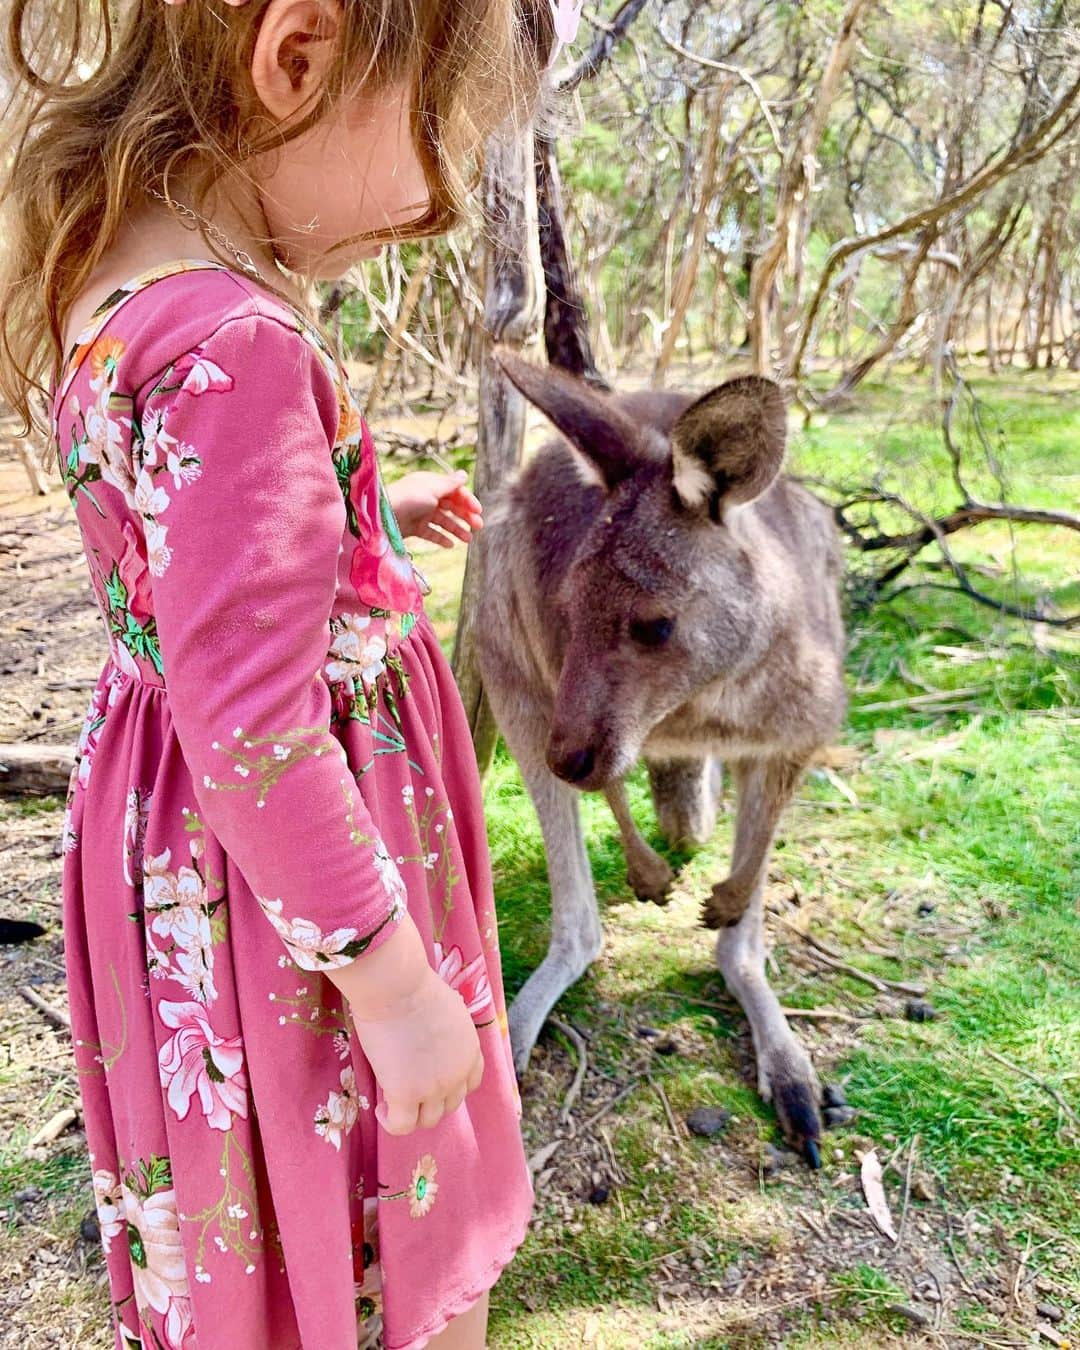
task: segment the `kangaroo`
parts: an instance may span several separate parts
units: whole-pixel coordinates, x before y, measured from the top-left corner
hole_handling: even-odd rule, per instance
[[[620,830],[631,887],[640,898],[663,903],[674,877],[670,867],[646,842],[632,820],[623,779],[644,757],[660,830],[673,845],[704,843],[716,825],[720,759],[733,779],[737,797],[732,869],[704,901],[703,923],[717,932],[716,963],[751,1024],[761,1097],[773,1103],[784,1135],[814,1167],[820,1162],[821,1089],[811,1061],[787,1023],[766,977],[762,895],[777,823],[811,757],[838,731],[845,709],[839,541],[829,509],[781,472],[786,440],[786,406],[778,385],[761,377],[732,378],[699,398],[674,392],[604,393],[557,369],[537,367],[505,348],[495,358],[514,385],[560,432],[494,497],[480,541],[486,582],[478,628],[478,657],[491,708],[538,812],[546,850],[552,910],[550,950],[517,996],[508,1015],[515,1063],[522,1075],[548,1012],[602,950],[600,918],[582,834],[576,791],[603,791]]]

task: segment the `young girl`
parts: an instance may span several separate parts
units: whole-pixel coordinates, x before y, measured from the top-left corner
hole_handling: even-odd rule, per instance
[[[65,827],[65,933],[73,1034],[119,1350],[352,1350],[356,1345],[482,1347],[488,1291],[524,1236],[532,1199],[519,1133],[477,774],[463,709],[423,608],[402,533],[450,544],[481,524],[478,504],[457,476],[417,474],[382,488],[369,432],[304,300],[308,281],[339,276],[386,240],[435,233],[451,223],[474,149],[505,115],[524,114],[556,36],[546,0],[251,0],[247,4],[6,0],[15,108],[5,194],[1,391],[26,416],[32,385],[47,385],[62,474],[76,512],[111,651],[82,734]]]

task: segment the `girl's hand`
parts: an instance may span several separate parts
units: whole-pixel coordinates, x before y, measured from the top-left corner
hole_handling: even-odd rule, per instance
[[[430,1128],[455,1109],[481,1081],[484,1065],[477,1032],[463,1000],[429,965],[423,944],[412,918],[406,915],[400,922],[398,931],[375,951],[326,974],[348,999],[356,1033],[384,1097],[376,1107],[376,1117],[389,1134],[405,1135],[417,1128]]]
[[[418,537],[447,548],[453,547],[454,539],[469,543],[473,532],[483,527],[481,503],[465,485],[468,477],[464,470],[453,473],[413,472],[388,485],[386,491],[403,535]]]

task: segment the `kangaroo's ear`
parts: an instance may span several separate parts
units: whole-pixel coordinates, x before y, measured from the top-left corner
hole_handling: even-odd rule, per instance
[[[687,509],[707,509],[711,519],[720,520],[725,506],[746,504],[763,494],[776,478],[783,462],[786,438],[786,409],[782,392],[775,382],[757,375],[735,378],[713,389],[686,409],[674,424],[671,434],[674,486],[678,498]]]
[[[532,364],[507,347],[496,347],[492,354],[494,361],[513,383],[598,470],[609,489],[632,476],[643,463],[639,429],[633,420],[615,404],[610,395],[592,388],[581,379],[555,367]]]

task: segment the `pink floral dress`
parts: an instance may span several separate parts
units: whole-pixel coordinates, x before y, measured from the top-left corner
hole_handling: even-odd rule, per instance
[[[186,260],[135,279],[108,298],[74,346],[54,397],[57,445],[111,649],[82,733],[65,826],[65,931],[73,1031],[119,1350],[345,1350],[384,1343],[388,1350],[419,1347],[491,1286],[523,1237],[532,1204],[508,1040],[478,778],[463,710],[378,476],[373,447],[339,366],[309,323],[246,277],[211,262]],[[394,1139],[376,1124],[377,1087],[327,970],[359,958],[390,936],[406,908],[421,929],[432,964],[463,997],[478,1029],[487,1064],[482,1086],[436,1128]]]

